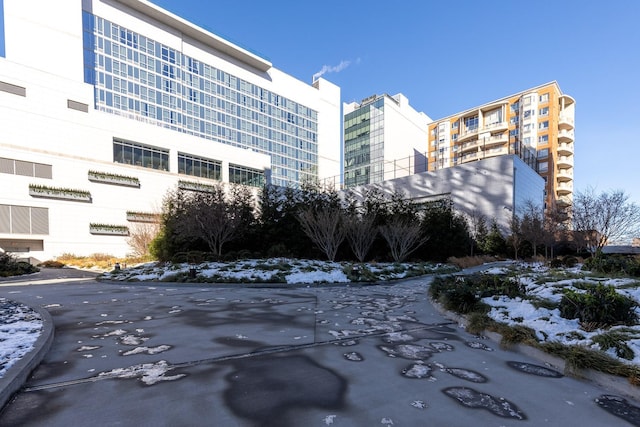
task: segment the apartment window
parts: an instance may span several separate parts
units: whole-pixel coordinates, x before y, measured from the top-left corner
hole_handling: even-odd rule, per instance
[[[478,116],[476,115],[477,116],[468,117],[464,118],[464,122],[466,130],[469,131],[477,130],[478,126]]]
[[[531,137],[525,137],[524,139],[523,137],[523,142],[525,145],[529,145],[531,142]]]
[[[548,148],[544,148],[546,149],[538,150],[537,155],[538,159],[547,158],[549,155],[549,150]]]
[[[523,112],[523,116],[526,120],[526,118],[533,117],[535,115],[535,111],[533,110],[526,110]]]
[[[159,170],[168,170],[169,160],[168,162],[169,151],[164,149],[114,138],[113,142],[114,158],[114,162],[134,165]]]
[[[549,139],[549,136],[547,135],[542,135],[538,137],[538,143],[541,144],[547,144]]]
[[[502,122],[502,110],[503,109],[499,108],[485,113],[484,117],[485,125],[487,126],[496,124]]]
[[[451,123],[451,129],[453,130],[457,130],[459,127],[459,121],[457,120]]]
[[[513,129],[509,131],[509,135],[510,137],[515,136],[517,136],[519,134],[519,130],[517,129]]]
[[[539,110],[539,115],[542,116],[547,116],[549,112],[549,107],[544,107]]]
[[[515,102],[510,105],[510,109],[512,113],[517,113],[519,110],[519,102]]]
[[[548,129],[549,125],[549,121],[548,120],[539,123],[539,129]]]
[[[548,162],[539,162],[538,165],[538,172],[541,173],[548,172]]]
[[[547,93],[540,95],[539,100],[540,103],[544,103],[549,101],[549,94]]]
[[[510,118],[510,124],[515,124],[519,123],[519,116],[514,116]]]
[[[221,162],[216,160],[195,156],[183,153],[178,153],[178,173],[203,178],[217,180],[221,180]]]

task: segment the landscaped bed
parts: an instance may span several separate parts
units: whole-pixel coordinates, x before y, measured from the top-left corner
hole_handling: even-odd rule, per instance
[[[250,259],[233,262],[174,263],[148,263],[125,269],[115,270],[101,275],[99,279],[131,282],[144,281],[215,283],[278,283],[295,284],[369,282],[385,281],[438,273],[443,274],[454,272],[458,268],[444,264],[420,263],[347,263],[281,258],[272,258],[268,259]]]
[[[541,264],[515,264],[509,267],[487,269],[480,274],[469,276],[445,276],[435,279],[430,289],[431,297],[446,309],[464,315],[467,319],[469,332],[479,334],[486,330],[497,332],[502,335],[502,343],[506,346],[516,343],[524,343],[564,358],[569,368],[578,370],[588,368],[628,377],[635,383],[640,380],[640,280],[626,277],[609,277],[582,270],[577,266],[573,268],[553,269]]]

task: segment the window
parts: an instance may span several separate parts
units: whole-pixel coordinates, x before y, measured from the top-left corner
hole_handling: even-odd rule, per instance
[[[535,115],[535,111],[533,110],[525,110],[523,113],[523,117],[526,118],[527,118],[531,117]]]
[[[548,120],[539,123],[539,129],[548,129],[549,125],[549,121]]]
[[[178,153],[178,173],[198,177],[216,180],[221,180],[221,162],[216,160],[204,158],[183,153]]]
[[[517,136],[519,134],[519,130],[517,129],[513,129],[509,131],[509,136]]]
[[[549,94],[547,93],[545,94],[540,95],[539,100],[540,103],[544,103],[549,101]]]
[[[263,171],[246,167],[240,166],[241,165],[229,164],[229,182],[233,183],[240,184],[257,187],[262,187],[265,182],[265,175]]]
[[[514,116],[510,118],[510,124],[517,124],[519,121],[519,116]]]
[[[517,113],[519,110],[519,102],[515,102],[510,105],[511,112],[513,113]]]
[[[547,116],[549,112],[549,107],[544,107],[539,110],[539,115],[542,116]]]
[[[544,148],[546,149],[538,150],[537,155],[538,159],[547,158],[549,154],[549,150],[548,148]]]
[[[459,121],[457,120],[451,123],[451,129],[455,130],[459,128]]]
[[[538,172],[541,173],[548,172],[548,162],[539,162],[538,165]]]
[[[476,114],[475,116],[469,117],[465,117],[464,120],[465,128],[468,132],[471,131],[477,130],[478,126],[478,117]]]
[[[538,137],[538,143],[541,144],[547,144],[548,142],[549,136],[547,135],[542,135]]]
[[[503,109],[499,108],[488,112],[484,114],[484,118],[485,126],[495,125],[496,124],[502,122],[502,110]]]
[[[134,165],[159,170],[168,170],[168,156],[169,152],[168,150],[142,144],[121,140],[114,138],[113,142],[114,156],[114,162]]]

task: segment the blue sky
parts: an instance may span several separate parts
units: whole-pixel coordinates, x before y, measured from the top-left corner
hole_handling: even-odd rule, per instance
[[[640,203],[640,138],[636,128],[640,123],[640,0],[538,0],[530,2],[512,0],[460,1],[400,0],[396,1],[328,0],[317,2],[286,0],[257,1],[219,0],[212,2],[197,0],[151,0],[156,4],[225,38],[270,59],[275,67],[303,81],[311,82],[312,76],[325,66],[336,71],[325,73],[323,77],[340,86],[343,102],[358,101],[372,94],[405,94],[414,108],[436,119],[551,81],[557,80],[563,92],[576,98],[575,191],[592,187],[599,191],[622,188],[635,203]]]

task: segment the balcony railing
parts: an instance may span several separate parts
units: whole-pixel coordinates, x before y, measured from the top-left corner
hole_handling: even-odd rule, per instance
[[[559,128],[562,129],[573,129],[574,127],[574,119],[568,115],[566,114],[560,114],[559,117]]]
[[[561,142],[573,142],[574,140],[574,134],[573,130],[571,130],[561,129],[558,134],[558,141]]]
[[[574,152],[574,148],[573,143],[570,143],[564,142],[559,144],[558,145],[558,154],[563,155],[572,155]]]
[[[573,156],[559,156],[557,161],[558,167],[562,168],[573,167],[574,163],[574,161]]]
[[[558,181],[568,181],[573,180],[573,171],[570,169],[560,169],[557,174],[556,176],[557,176]]]

